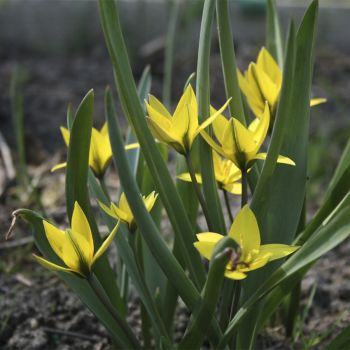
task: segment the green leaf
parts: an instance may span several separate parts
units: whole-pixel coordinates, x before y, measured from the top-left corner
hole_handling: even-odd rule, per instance
[[[281,209],[286,207],[284,202],[281,208],[281,201],[285,198],[282,195],[284,189],[276,192],[274,185],[274,181],[279,181],[275,171],[277,159],[282,145],[284,135],[288,126],[289,120],[293,115],[290,112],[291,101],[293,89],[293,83],[295,56],[295,36],[293,21],[290,26],[288,44],[281,96],[277,111],[276,118],[268,151],[268,154],[254,192],[251,207],[257,217],[262,237],[263,243],[280,243],[284,239],[280,237],[270,237],[274,225],[280,224],[280,216]],[[237,339],[240,342],[244,342],[238,346],[249,349],[254,345],[257,322],[260,308],[257,308],[240,327]],[[243,283],[243,300],[247,299],[266,278],[271,272],[273,265],[271,265],[254,272]],[[275,215],[266,215],[266,212],[272,213]],[[295,170],[288,167],[289,172]],[[281,215],[289,215],[283,211]],[[287,203],[292,206],[294,203]],[[275,208],[280,205],[278,209]]]
[[[67,214],[69,222],[71,221],[75,201],[77,201],[87,215],[90,211],[90,207],[87,189],[87,178],[89,165],[89,153],[92,125],[92,119],[94,104],[94,95],[93,90],[90,90],[84,98],[79,106],[71,128],[70,139],[68,150],[66,174],[66,198]]]
[[[257,303],[268,293],[277,286],[283,286],[284,282],[291,278],[296,274],[301,274],[308,267],[315,262],[322,256],[339,244],[350,236],[350,205],[347,205],[330,216],[321,228],[295,253],[272,274],[248,299],[246,302],[244,302],[231,322],[224,334],[222,342],[219,347],[220,348],[226,344],[233,334],[241,321],[248,315],[251,310],[255,309]]]
[[[200,33],[197,66],[197,76],[196,95],[198,103],[199,122],[202,123],[209,116],[210,100],[209,64],[212,32],[212,26],[215,10],[215,0],[205,0],[203,10]],[[209,230],[223,234],[227,233],[221,205],[217,190],[217,184],[215,178],[213,167],[212,152],[211,148],[201,137],[199,140],[199,151],[201,168],[202,182],[202,187],[206,203],[210,205],[209,215],[210,223],[214,226],[209,228]]]
[[[142,246],[143,259],[144,271],[146,282],[152,294],[154,296],[158,289],[162,298],[165,290],[165,283],[166,278],[163,272],[151,253],[147,245],[141,236],[140,242]],[[142,187],[142,193],[147,195],[153,191],[155,187],[153,179],[147,165],[143,165]],[[162,212],[163,206],[160,199],[158,198],[153,208],[152,207],[151,215],[158,228],[160,228],[162,216]],[[165,160],[168,158],[168,149],[166,145],[159,145],[158,146]]]
[[[301,282],[304,276],[307,272],[314,264],[314,261],[296,273],[292,275],[286,279],[280,284],[274,288],[270,294],[266,298],[263,311],[259,321],[260,323],[259,329],[261,329],[262,325],[266,322],[276,309],[281,302],[293,289],[297,284]],[[348,193],[339,204],[337,207],[333,208],[333,211],[328,213],[318,224],[317,229],[325,225],[341,210],[350,206],[350,193]],[[313,219],[306,227],[304,231],[297,237],[293,243],[295,245],[302,245],[308,240],[304,238],[307,235],[309,239],[310,226],[315,231],[314,227],[315,227]]]
[[[291,29],[289,37],[281,96],[277,111],[276,119],[266,160],[258,183],[253,196],[251,206],[257,218],[263,243],[283,243],[290,244],[295,236],[303,206],[307,176],[307,154],[309,133],[310,101],[310,94],[313,69],[314,44],[316,33],[316,24],[318,9],[318,4],[315,0],[307,10],[296,36],[295,47],[293,43],[293,30]],[[250,296],[271,272],[283,261],[277,261],[249,275],[244,283],[243,295]],[[240,346],[247,349],[252,347],[253,343],[248,345],[244,342],[255,338],[250,332],[256,332],[256,328],[252,330],[253,321],[249,319],[240,327],[239,338]],[[278,154],[290,157],[296,163],[294,167],[276,164]],[[256,321],[258,312],[254,310],[254,318]],[[295,64],[292,63],[295,51]]]
[[[106,96],[106,105],[108,126],[113,154],[113,159],[118,170],[121,183],[124,189],[127,200],[134,215],[135,220],[142,235],[150,250],[165,274],[185,303],[190,310],[193,310],[197,302],[200,301],[200,296],[196,288],[192,282],[186,275],[179,263],[172,254],[169,249],[147,210],[142,199],[134,177],[131,174],[127,161],[118,122],[115,115],[111,97],[111,93],[107,89]],[[218,342],[221,334],[220,330],[217,324],[213,323],[210,334],[214,344]]]
[[[283,46],[281,32],[280,23],[276,6],[276,0],[267,0],[267,7],[266,30],[266,45],[267,49],[277,62],[281,69],[283,66]]]
[[[116,82],[119,98],[124,112],[133,128],[141,146],[142,151],[153,178],[158,193],[167,212],[175,233],[178,238],[185,261],[195,285],[200,287],[204,284],[205,276],[204,269],[198,253],[193,246],[195,239],[194,233],[166,165],[148,128],[142,106],[138,98],[131,70],[116,8],[114,1],[107,1],[99,0],[99,7],[102,26],[115,73]]]
[[[349,345],[350,341],[350,325],[349,325],[338,334],[324,349],[325,350],[342,350],[346,349]]]
[[[101,322],[107,329],[113,340],[122,348],[130,348],[131,345],[122,330],[105,307],[96,296],[86,280],[71,273],[58,272],[59,277],[77,294],[82,301]],[[59,259],[52,249],[46,237],[43,225],[43,218],[31,210],[24,209],[20,209],[15,212],[15,215],[20,217],[29,222],[33,229],[33,234],[36,246],[45,258],[57,264],[61,264]]]
[[[304,242],[312,235],[322,222],[339,203],[347,196],[350,189],[350,140],[349,140],[344,150],[341,158],[325,194],[323,202],[321,206],[307,227],[307,228],[298,239],[298,243],[300,244]]]
[[[72,127],[74,119],[74,115],[72,105],[70,102],[67,107],[66,120],[67,123],[67,127],[70,131],[72,128]]]
[[[162,92],[163,100],[165,106],[170,107],[171,99],[171,90],[173,70],[173,61],[175,44],[176,30],[179,14],[180,2],[176,0],[168,0],[169,10],[169,14],[167,31],[165,41],[164,64],[163,94]]]
[[[225,84],[226,95],[227,99],[232,97],[229,106],[231,118],[232,116],[239,120],[244,124],[246,123],[241,92],[239,86],[237,74],[237,67],[230,19],[229,5],[227,0],[216,0],[218,30],[220,49],[223,72]]]
[[[141,76],[140,80],[138,84],[138,94],[141,102],[148,96],[150,91],[152,79],[149,66],[146,66]],[[140,148],[136,148],[127,152],[127,157],[134,176],[136,176],[137,171],[139,163],[140,155]],[[130,144],[133,143],[138,142],[137,138],[130,126],[128,129],[126,140],[126,144]]]
[[[26,187],[28,186],[30,181],[27,167],[26,158],[25,142],[24,129],[24,116],[23,87],[24,73],[19,66],[16,65],[13,70],[11,75],[10,90],[11,113],[12,121],[12,125],[15,136],[17,152],[18,152],[18,157],[17,176],[23,186]]]
[[[102,242],[91,208],[88,192],[87,183],[89,164],[89,154],[92,124],[92,120],[94,101],[94,95],[91,89],[84,98],[79,106],[71,128],[70,139],[68,150],[66,173],[66,198],[67,214],[69,222],[71,221],[74,204],[77,201],[87,217],[92,231],[95,247],[99,247]],[[113,304],[123,314],[126,312],[116,282],[114,274],[109,264],[106,256],[102,256],[96,263],[94,268],[96,275]]]
[[[209,322],[213,316],[220,296],[220,293],[224,278],[224,273],[232,252],[232,239],[229,237],[225,237],[215,248],[210,262],[210,266],[207,280],[202,292],[203,301],[198,306],[194,312],[192,318],[185,334],[178,348],[179,350],[192,349],[199,349],[202,344],[209,326]]]

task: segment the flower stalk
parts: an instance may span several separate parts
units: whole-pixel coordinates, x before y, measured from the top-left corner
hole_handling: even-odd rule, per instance
[[[187,153],[185,156],[186,161],[191,180],[200,204],[207,223],[209,230],[213,230],[213,226],[210,219],[209,210],[207,206],[207,204],[202,193],[198,182],[196,176],[195,170],[192,161],[190,153]]]

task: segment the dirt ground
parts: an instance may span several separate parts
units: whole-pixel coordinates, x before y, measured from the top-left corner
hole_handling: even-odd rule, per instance
[[[56,276],[33,263],[31,256],[33,248],[28,227],[20,225],[14,238],[8,242],[4,242],[4,235],[11,221],[11,212],[20,206],[33,205],[27,198],[10,186],[5,195],[1,196],[0,209],[0,226],[2,230],[0,237],[0,348],[5,350],[14,349],[29,350],[108,349],[110,344],[107,333],[94,317]],[[39,174],[43,205],[49,214],[59,221],[64,221],[63,174],[50,174],[48,170],[60,157],[64,157],[64,148],[58,126],[64,125],[67,102],[71,102],[76,106],[85,93],[92,87],[95,91],[95,110],[96,124],[101,125],[103,118],[103,93],[106,85],[113,85],[111,66],[104,50],[98,49],[92,52],[72,57],[43,57],[24,55],[19,62],[28,74],[24,86],[25,131],[28,161],[34,174],[38,173],[38,166],[44,164]],[[322,190],[330,177],[349,132],[348,112],[350,108],[350,99],[348,93],[350,86],[350,60],[348,56],[330,49],[321,49],[317,53],[313,95],[327,97],[330,101],[325,105],[316,108],[312,111],[310,181],[310,193],[309,215],[313,213],[322,195]],[[350,312],[348,308],[350,297],[350,262],[349,258],[350,243],[349,239],[318,262],[303,281],[301,312],[305,315],[296,347],[301,349],[311,345],[319,349],[343,327],[350,323]],[[1,59],[0,70],[0,117],[1,131],[10,145],[14,147],[14,138],[10,119],[9,87],[10,74],[16,62],[13,57],[4,55]],[[292,349],[292,343],[283,339],[283,329],[270,326],[259,339],[260,347],[266,349]],[[218,55],[213,56],[213,102],[219,104],[224,98]],[[189,73],[193,71],[194,61],[189,61],[176,76],[174,96],[177,98],[182,85]],[[161,63],[153,62],[153,93],[159,94],[161,85]],[[241,48],[238,52],[240,66],[245,67],[255,54],[257,49]],[[130,303],[128,322],[138,328],[137,312],[134,303]],[[180,311],[178,315],[177,336],[181,335],[186,323],[186,313]],[[308,309],[307,304],[312,296],[312,306]],[[139,75],[142,67],[135,67]]]

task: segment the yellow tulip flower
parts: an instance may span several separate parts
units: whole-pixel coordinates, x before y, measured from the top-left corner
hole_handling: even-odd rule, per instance
[[[213,123],[213,128],[215,136],[219,143],[217,143],[204,131],[200,132],[202,136],[211,147],[220,154],[231,161],[242,171],[247,171],[252,165],[254,161],[259,159],[263,160],[266,159],[267,153],[258,153],[258,152],[266,137],[270,122],[270,110],[267,103],[265,103],[265,108],[261,118],[260,119],[256,118],[247,128],[236,119],[234,118],[227,119],[222,115],[218,116]],[[292,165],[296,164],[290,159],[283,156],[279,156],[277,162]]]
[[[75,202],[72,217],[71,229],[62,230],[56,227],[44,219],[43,224],[47,240],[55,253],[63,262],[66,266],[61,266],[36,255],[34,255],[35,259],[43,266],[51,270],[76,273],[87,278],[90,276],[92,267],[98,258],[104,253],[111,243],[119,227],[119,222],[105,240],[100,247],[95,253],[93,238],[89,223],[83,211],[77,202]]]
[[[229,102],[228,100],[219,111],[208,117],[200,126],[198,122],[198,109],[196,97],[191,85],[188,85],[179,102],[173,115],[172,116],[163,104],[152,95],[149,96],[149,102],[145,101],[148,114],[147,121],[150,129],[154,136],[161,142],[167,144],[173,148],[178,152],[184,155],[188,154],[195,139],[198,134],[212,123],[215,119],[227,106]]]
[[[256,218],[251,209],[246,205],[241,209],[233,223],[229,232],[229,236],[234,240],[239,247],[237,251],[233,251],[229,262],[226,267],[225,276],[230,279],[239,280],[246,278],[248,272],[265,266],[268,262],[288,256],[300,247],[282,244],[269,244],[261,245],[260,233]],[[217,233],[209,232],[197,234],[198,242],[193,243],[196,248],[206,259],[210,260],[212,256],[215,247],[218,242],[225,237]]]
[[[134,216],[130,208],[124,192],[120,196],[119,202],[117,207],[114,203],[111,203],[109,207],[102,203],[103,202],[98,202],[100,206],[108,215],[125,223],[132,232],[136,229],[136,224],[134,220]],[[152,210],[158,196],[153,190],[147,197],[145,196],[142,197],[147,210],[150,211]]]
[[[258,55],[256,63],[250,63],[247,71],[244,72],[244,76],[238,69],[237,71],[240,87],[247,99],[249,105],[256,117],[260,118],[264,110],[265,101],[267,101],[269,105],[271,113],[274,115],[282,86],[282,72],[276,61],[274,59],[266,49],[263,46]],[[310,103],[310,107],[326,102],[326,98],[317,98],[315,99],[311,99]]]
[[[240,195],[242,190],[242,186],[238,181],[241,177],[241,171],[231,160],[227,159],[222,159],[217,153],[213,151],[213,162],[215,178],[217,182],[219,188],[227,191],[233,194]],[[191,177],[189,173],[184,173],[177,176],[180,180],[191,182]],[[196,178],[198,183],[202,184],[202,178],[200,174],[196,174]]]
[[[92,128],[91,139],[89,154],[89,165],[97,177],[101,177],[105,172],[112,158],[112,151],[109,138],[107,123],[105,123],[99,132],[96,128]],[[70,133],[68,129],[64,127],[60,127],[61,132],[65,143],[68,148],[68,144],[69,146]],[[139,147],[139,143],[131,143],[124,148],[127,150],[134,149]],[[58,164],[50,170],[53,171],[66,167],[66,162]]]

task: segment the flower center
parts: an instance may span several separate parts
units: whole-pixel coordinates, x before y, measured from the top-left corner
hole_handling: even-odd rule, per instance
[[[237,267],[241,265],[246,268],[249,268],[249,263],[245,261],[241,260],[241,251],[238,249],[237,251],[233,250],[231,256],[230,260],[227,267],[227,270],[232,271],[238,270],[237,269]]]

